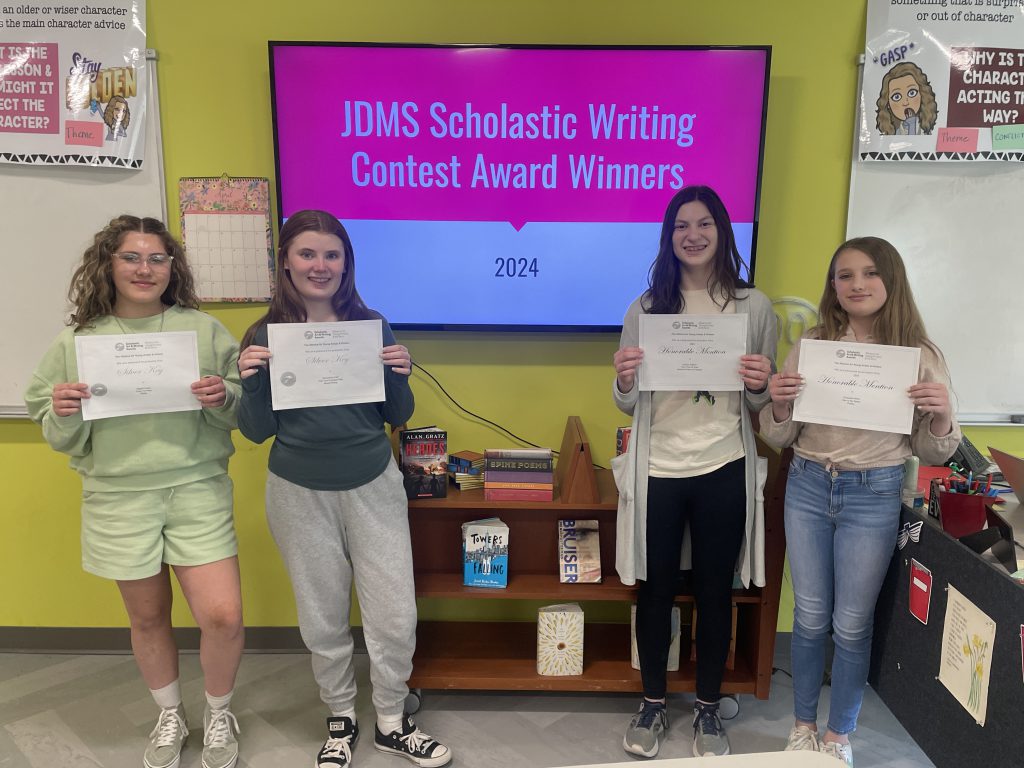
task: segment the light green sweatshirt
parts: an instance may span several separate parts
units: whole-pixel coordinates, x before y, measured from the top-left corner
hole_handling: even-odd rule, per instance
[[[159,316],[132,320],[107,316],[97,319],[93,326],[76,331],[80,335],[102,335],[166,331],[197,331],[199,376],[216,375],[225,380],[226,396],[224,406],[191,411],[115,417],[84,422],[80,412],[66,417],[57,416],[52,409],[52,391],[55,384],[79,382],[73,328],[66,328],[49,348],[37,368],[24,396],[31,419],[42,425],[44,438],[53,449],[71,455],[71,466],[83,476],[83,491],[131,491],[170,487],[223,474],[234,448],[229,434],[235,426],[241,385],[237,369],[238,345],[227,329],[211,316],[195,310],[173,306]]]

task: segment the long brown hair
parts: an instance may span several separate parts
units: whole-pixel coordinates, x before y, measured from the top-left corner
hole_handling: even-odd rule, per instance
[[[921,105],[917,116],[923,134],[931,134],[937,120],[938,108],[934,92],[925,73],[913,62],[902,62],[889,70],[883,78],[879,95],[876,101],[876,127],[881,135],[895,135],[902,120],[892,112],[889,100],[889,86],[891,81],[908,75],[913,77],[920,91]]]
[[[717,249],[712,261],[712,272],[708,288],[716,304],[720,295],[725,297],[723,308],[736,297],[737,288],[748,287],[740,278],[740,268],[744,264],[737,248],[729,215],[722,200],[711,187],[693,185],[684,187],[671,198],[664,215],[658,254],[649,271],[648,280],[649,286],[643,297],[643,305],[649,314],[675,314],[683,311],[685,306],[681,291],[682,266],[675,254],[672,240],[677,214],[682,205],[691,202],[702,202],[708,209],[715,223],[718,236]]]
[[[849,324],[848,316],[839,303],[834,283],[837,258],[846,250],[861,251],[872,260],[886,289],[887,298],[873,320],[872,334],[877,342],[883,344],[915,347],[928,346],[939,352],[927,335],[924,324],[913,297],[903,261],[895,247],[886,240],[876,237],[861,237],[847,240],[837,248],[831,260],[819,308],[819,323],[813,330],[821,340],[839,340]]]
[[[345,265],[339,286],[331,300],[332,307],[339,320],[371,319],[377,316],[364,303],[358,294],[355,284],[355,263],[353,247],[345,228],[335,216],[323,210],[302,210],[290,216],[280,230],[275,269],[275,290],[266,314],[252,325],[246,332],[241,345],[243,349],[252,344],[257,331],[267,323],[304,322],[308,319],[305,305],[286,268],[288,251],[295,238],[305,232],[314,232],[337,236],[343,244]]]
[[[66,322],[78,330],[91,324],[96,318],[113,314],[116,295],[112,274],[114,254],[119,248],[125,236],[131,233],[151,234],[160,238],[166,253],[172,257],[169,283],[161,298],[162,304],[198,309],[199,301],[195,292],[193,278],[185,257],[184,248],[168,231],[164,223],[157,219],[123,214],[111,220],[104,229],[94,235],[93,244],[84,252],[81,263],[72,276],[68,298],[74,309]]]

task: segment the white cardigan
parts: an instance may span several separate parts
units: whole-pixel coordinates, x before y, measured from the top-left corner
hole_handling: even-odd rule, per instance
[[[640,392],[636,385],[627,393],[620,393],[614,379],[612,387],[616,405],[624,412],[633,416],[632,427],[628,451],[612,460],[612,467],[619,493],[616,541],[616,568],[623,584],[632,585],[638,580],[646,580],[646,527],[649,447],[652,405],[651,392]],[[747,509],[745,534],[735,569],[745,587],[765,585],[763,492],[768,463],[757,454],[750,413],[762,407],[771,399],[766,387],[764,392],[757,394],[744,390],[745,407],[741,409],[741,430],[746,462],[746,487]],[[748,314],[747,349],[750,354],[763,354],[774,362],[777,345],[777,321],[768,298],[757,289],[738,289],[734,311]],[[644,310],[640,297],[631,304],[624,319],[619,348],[639,345],[639,316]],[[681,553],[681,569],[690,569],[690,540],[687,530]]]

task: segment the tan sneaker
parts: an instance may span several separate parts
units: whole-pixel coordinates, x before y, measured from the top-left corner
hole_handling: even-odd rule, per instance
[[[171,709],[161,709],[156,725],[150,734],[150,742],[144,754],[144,768],[178,768],[180,764],[180,754],[189,733],[183,704]]]
[[[806,726],[794,726],[790,732],[784,752],[785,751],[820,751],[817,732]]]

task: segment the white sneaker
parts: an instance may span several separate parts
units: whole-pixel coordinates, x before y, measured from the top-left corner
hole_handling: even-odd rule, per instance
[[[785,751],[820,751],[817,732],[806,726],[794,726],[790,732],[784,752]]]
[[[848,768],[853,768],[854,763],[853,761],[852,746],[849,744],[844,744],[832,741],[821,743],[820,751],[825,754],[844,762]]]
[[[189,733],[185,716],[184,706],[180,704],[176,707],[169,709],[161,709],[156,725],[150,734],[150,742],[144,753],[144,768],[178,768],[180,764],[180,753]]]

